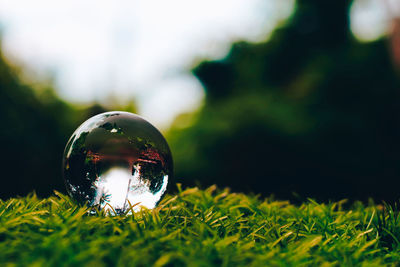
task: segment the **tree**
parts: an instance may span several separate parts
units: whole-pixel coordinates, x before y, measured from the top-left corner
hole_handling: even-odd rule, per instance
[[[292,192],[297,192],[303,197],[313,197],[321,199],[359,198],[364,199],[371,197],[393,200],[398,197],[397,189],[400,184],[400,166],[398,157],[400,129],[400,82],[391,62],[385,39],[369,43],[360,43],[353,38],[349,30],[349,19],[348,12],[351,2],[343,0],[337,1],[299,0],[294,14],[284,27],[276,30],[269,42],[254,44],[242,42],[234,44],[229,54],[224,60],[203,62],[194,69],[194,73],[204,85],[207,95],[204,108],[195,115],[195,124],[182,130],[176,125],[169,134],[176,165],[177,178],[186,183],[192,183],[196,180],[205,185],[217,183],[222,186],[230,186],[235,190],[265,193],[275,193],[278,197],[293,198]]]

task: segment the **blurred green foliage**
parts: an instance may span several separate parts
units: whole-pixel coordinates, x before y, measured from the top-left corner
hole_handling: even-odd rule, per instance
[[[103,111],[102,107],[95,105],[89,108],[77,108],[61,100],[54,92],[53,88],[45,84],[33,87],[24,82],[18,67],[10,65],[0,50],[0,106],[1,126],[0,130],[1,144],[0,167],[2,171],[1,178],[0,197],[5,198],[17,195],[24,195],[35,189],[39,195],[49,195],[54,189],[65,191],[61,173],[61,167],[62,153],[67,140],[78,125],[88,117]]]
[[[204,185],[217,184],[231,187],[236,190],[264,193],[274,193],[281,198],[297,198],[291,194],[295,192],[304,197],[310,196],[325,200],[346,197],[365,199],[369,197],[391,200],[399,198],[400,174],[399,154],[400,148],[400,81],[391,62],[387,40],[383,39],[368,43],[359,43],[350,33],[348,16],[351,1],[340,0],[336,1],[299,0],[294,14],[287,23],[275,32],[269,41],[259,44],[241,42],[234,44],[228,56],[224,60],[204,62],[194,69],[194,73],[204,85],[207,95],[203,110],[191,115],[194,123],[189,127],[181,127],[183,119],[188,120],[189,114],[177,119],[169,134],[169,138],[175,158],[177,179],[185,183],[193,183],[197,180]]]

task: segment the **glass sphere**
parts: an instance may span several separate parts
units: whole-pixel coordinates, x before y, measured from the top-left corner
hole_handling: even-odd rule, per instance
[[[73,134],[69,140],[64,151],[63,170],[67,190],[71,197],[80,203],[106,210],[115,215],[130,212],[133,205],[133,211],[138,211],[142,205],[150,210],[155,207],[166,192],[168,181],[173,175],[172,157],[167,142],[159,131],[151,124],[139,116],[128,112],[113,111],[99,114],[85,121]]]

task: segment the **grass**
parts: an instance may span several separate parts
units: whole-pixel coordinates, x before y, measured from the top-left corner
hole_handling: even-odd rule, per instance
[[[231,193],[227,190],[219,190],[215,186],[204,190],[193,188],[179,191],[177,195],[168,195],[155,210],[139,212],[133,215],[112,217],[102,214],[88,215],[87,209],[74,204],[69,197],[58,193],[48,199],[39,199],[33,194],[29,196],[0,202],[0,265],[63,266],[160,266],[227,266],[238,265],[261,266],[297,266],[302,265],[335,266],[339,265],[358,266],[396,265],[400,260],[400,223],[398,210],[387,205],[380,205],[355,203],[348,209],[343,208],[344,201],[326,204],[319,204],[312,200],[299,206],[292,205],[286,201],[262,200],[256,196]]]

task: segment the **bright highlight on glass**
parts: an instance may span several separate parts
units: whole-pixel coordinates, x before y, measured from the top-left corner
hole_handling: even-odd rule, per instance
[[[74,133],[67,144],[64,153],[63,167],[64,177],[68,192],[74,199],[83,204],[104,209],[113,215],[136,211],[143,207],[151,209],[157,205],[166,191],[168,182],[173,174],[172,157],[167,142],[159,131],[148,122],[139,116],[126,112],[113,111],[97,115],[84,122]]]

